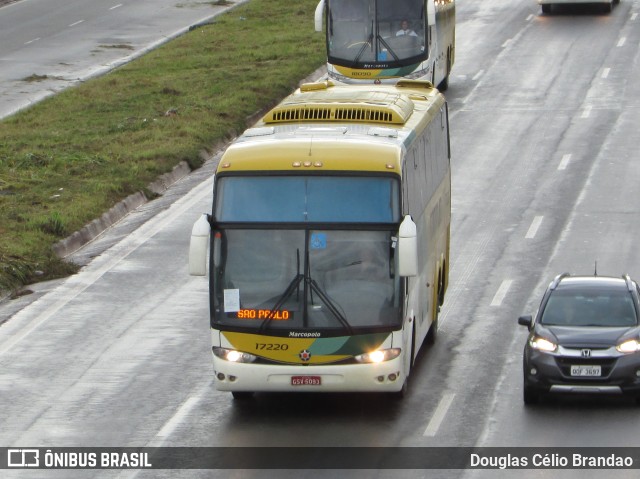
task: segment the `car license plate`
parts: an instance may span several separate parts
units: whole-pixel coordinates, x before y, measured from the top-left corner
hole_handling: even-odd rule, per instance
[[[571,365],[571,376],[582,377],[597,377],[601,376],[601,365]]]
[[[321,376],[291,376],[291,386],[317,386],[321,385]]]

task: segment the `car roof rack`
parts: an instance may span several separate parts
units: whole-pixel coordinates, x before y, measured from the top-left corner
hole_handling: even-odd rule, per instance
[[[553,280],[550,286],[551,291],[552,290],[556,289],[560,282],[560,281],[566,277],[570,276],[570,273],[566,272],[556,276]]]

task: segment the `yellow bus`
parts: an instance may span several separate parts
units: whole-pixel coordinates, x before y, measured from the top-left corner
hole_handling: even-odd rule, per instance
[[[336,86],[329,81],[303,85],[230,145],[222,156],[215,175],[212,213],[202,215],[193,226],[189,257],[190,275],[210,275],[210,320],[215,383],[218,390],[231,391],[235,399],[269,391],[385,392],[403,396],[414,360],[422,344],[436,339],[438,313],[448,285],[451,202],[451,185],[448,110],[444,97],[428,82],[401,80],[396,85]]]
[[[315,12],[315,30],[321,32],[325,28],[327,56],[327,69],[329,78],[340,83],[380,83],[393,82],[401,78],[428,80],[442,91],[448,89],[450,75],[455,59],[455,0],[320,0]]]

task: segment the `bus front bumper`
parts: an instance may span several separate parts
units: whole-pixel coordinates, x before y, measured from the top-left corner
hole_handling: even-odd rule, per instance
[[[371,364],[327,365],[281,365],[246,363],[236,363],[223,360],[214,356],[213,363],[216,389],[222,391],[243,392],[396,392],[401,390],[405,379],[402,363],[402,356],[386,362]]]

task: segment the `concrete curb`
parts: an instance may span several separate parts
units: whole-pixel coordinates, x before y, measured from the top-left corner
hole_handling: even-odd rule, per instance
[[[64,259],[93,240],[128,214],[149,201],[144,192],[140,191],[129,196],[114,206],[105,213],[68,237],[58,242],[52,247],[55,254]],[[160,196],[174,183],[189,174],[191,170],[188,164],[183,161],[174,167],[172,172],[162,175],[155,181],[148,186],[148,189],[156,195]]]
[[[114,206],[108,211],[68,237],[53,245],[53,250],[58,257],[66,258],[101,235],[102,233],[139,207],[151,201],[141,190],[129,196]],[[148,185],[147,189],[160,197],[176,182],[190,174],[192,170],[186,162],[182,161],[169,173],[162,175],[156,180]],[[216,145],[211,154],[203,150],[200,155],[206,162],[214,158],[228,146],[229,142]],[[322,66],[307,77],[300,81],[299,85],[321,79],[326,73],[326,67]],[[255,123],[274,106],[273,105],[253,114],[247,118],[247,128]]]

